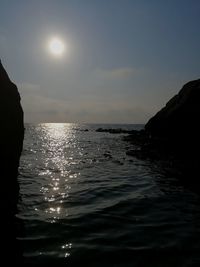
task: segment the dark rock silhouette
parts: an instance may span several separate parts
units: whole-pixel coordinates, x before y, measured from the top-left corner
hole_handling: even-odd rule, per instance
[[[165,161],[164,165],[168,167],[174,172],[181,173],[181,177],[194,185],[199,185],[199,180],[197,175],[199,167],[200,135],[199,119],[200,117],[200,79],[185,84],[178,94],[171,99],[156,115],[149,120],[145,126],[145,129],[124,138],[135,146],[127,151],[127,155],[145,159]]]
[[[128,134],[126,133],[131,134],[137,134],[138,131],[134,130],[127,130],[119,128],[114,129],[112,128],[105,129],[103,128],[99,128],[95,130],[97,131],[95,132],[104,132],[114,134]]]
[[[23,111],[20,102],[20,97],[16,85],[12,83],[7,74],[0,61],[0,128],[1,126],[0,135],[0,180],[1,178],[0,187],[1,215],[1,227],[2,231],[1,238],[1,252],[2,258],[8,262],[17,260],[19,249],[16,238],[17,224],[16,214],[19,190],[19,187],[17,179],[20,156],[22,151],[24,134]]]
[[[200,116],[200,79],[198,80],[192,81],[184,85],[180,92],[176,95],[167,103],[165,107],[158,112],[155,116],[151,118],[145,126],[145,130],[150,134],[151,138],[155,139],[159,139],[167,143],[168,147],[170,144],[170,149],[176,150],[178,152],[190,152],[193,154],[199,150],[200,138],[199,140],[200,132],[200,128],[198,123]],[[191,153],[189,156],[191,157]]]
[[[4,187],[4,192],[6,191],[8,203],[12,205],[13,197],[13,193],[16,197],[17,193],[17,189],[18,185],[17,180],[19,161],[22,149],[23,143],[24,134],[23,111],[20,102],[20,96],[17,88],[15,84],[11,82],[5,70],[0,62],[0,118],[1,131],[0,132],[0,151],[1,173],[5,176],[1,179],[1,183]],[[9,190],[5,190],[8,186]],[[10,190],[10,194],[8,193]]]

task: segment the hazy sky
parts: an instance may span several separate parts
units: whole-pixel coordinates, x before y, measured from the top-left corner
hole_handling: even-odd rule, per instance
[[[26,122],[102,122],[125,123],[144,123],[170,99],[187,81],[199,78],[200,64],[200,0],[73,0],[0,0],[0,57],[11,78],[18,86],[22,100]],[[59,37],[66,45],[65,52],[59,58],[50,53],[48,46],[49,40],[55,36]]]

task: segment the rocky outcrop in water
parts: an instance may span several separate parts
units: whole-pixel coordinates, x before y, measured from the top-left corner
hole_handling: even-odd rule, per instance
[[[0,163],[1,165],[0,170],[2,178],[1,179],[1,196],[6,194],[7,202],[8,205],[15,204],[18,191],[18,185],[17,180],[19,161],[22,150],[24,134],[23,111],[20,102],[20,96],[18,90],[16,86],[10,79],[0,61],[0,128],[1,126],[0,135]]]
[[[145,126],[145,129],[135,134],[125,137],[127,141],[131,142],[134,146],[127,151],[127,155],[146,159],[164,161],[167,163],[168,167],[182,174],[182,177],[185,176],[187,181],[191,181],[199,184],[197,177],[199,166],[200,136],[199,117],[200,119],[200,79],[185,84],[178,94],[173,97],[156,115],[149,120]]]
[[[21,267],[21,251],[19,251],[19,245],[16,238],[17,232],[17,219],[15,215],[16,214],[19,190],[18,180],[17,182],[19,162],[22,150],[24,134],[23,111],[20,102],[20,96],[16,86],[9,78],[0,61],[0,134],[0,190],[1,212],[1,250],[0,254],[2,263],[8,265],[14,262],[16,265],[20,262]]]
[[[107,129],[103,128],[99,128],[95,130],[97,131],[95,132],[104,132],[114,134],[137,134],[138,131],[134,130],[127,130],[120,128],[105,128]]]
[[[151,118],[145,126],[145,131],[151,136],[152,140],[159,140],[167,143],[167,147],[181,153],[189,152],[191,158],[191,154],[195,153],[199,150],[200,146],[200,129],[199,125],[200,113],[200,79],[198,80],[192,81],[184,85],[180,92],[176,95],[167,103],[165,107],[158,112],[155,116]]]

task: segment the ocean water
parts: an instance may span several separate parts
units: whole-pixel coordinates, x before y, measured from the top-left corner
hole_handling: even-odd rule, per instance
[[[126,150],[132,146],[123,140],[123,134],[113,134],[96,132],[97,127],[108,128],[141,129],[141,125],[111,125],[55,124],[27,124],[26,129],[23,154],[21,158],[19,179],[20,187],[20,196],[17,216],[22,226],[18,238],[19,244],[22,248],[25,266],[134,266],[138,267],[191,266],[200,266],[200,196],[185,186],[173,175],[165,172],[160,164],[154,161],[137,159],[126,155]]]

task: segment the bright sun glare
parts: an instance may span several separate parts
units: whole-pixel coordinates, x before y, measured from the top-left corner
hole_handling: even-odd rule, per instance
[[[63,41],[61,39],[57,38],[52,38],[49,42],[49,47],[48,45],[50,53],[55,56],[62,56],[64,54],[65,50],[65,45]]]

